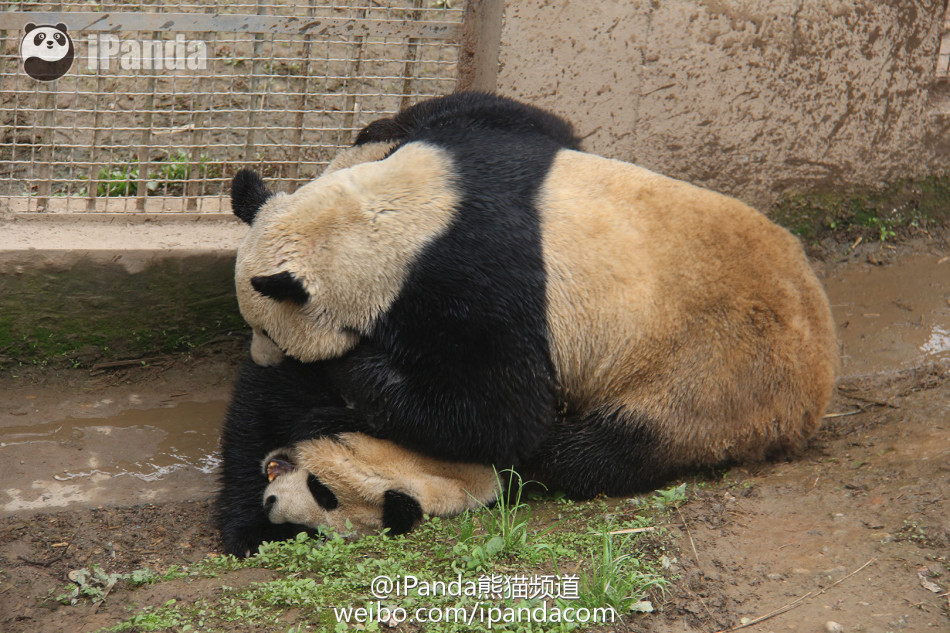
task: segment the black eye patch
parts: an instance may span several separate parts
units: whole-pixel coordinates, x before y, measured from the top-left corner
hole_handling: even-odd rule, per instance
[[[251,286],[262,295],[278,301],[288,300],[298,305],[304,305],[309,301],[310,296],[299,279],[293,276],[290,272],[286,271],[268,276],[256,276],[251,279]]]
[[[308,487],[312,495],[319,505],[325,509],[330,510],[337,508],[339,504],[337,497],[327,486],[314,475],[310,474],[307,480]]]

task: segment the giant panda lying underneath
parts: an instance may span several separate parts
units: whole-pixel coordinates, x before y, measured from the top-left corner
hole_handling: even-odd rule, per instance
[[[391,534],[401,534],[412,528],[425,514],[449,516],[493,502],[499,489],[495,471],[487,465],[443,462],[414,453],[391,442],[356,433],[341,433],[309,439],[322,433],[311,424],[307,414],[322,407],[345,405],[329,384],[322,363],[304,364],[288,359],[277,366],[266,368],[247,361],[236,383],[222,434],[222,488],[218,497],[218,525],[227,553],[243,556],[255,552],[262,541],[282,540],[324,525],[342,534],[364,534],[388,528]]]
[[[298,419],[283,445],[340,432],[359,431],[441,460],[511,466],[575,497],[625,494],[655,486],[680,468],[785,454],[814,433],[831,393],[837,369],[837,347],[828,302],[796,239],[744,203],[627,163],[579,152],[570,125],[546,112],[498,96],[462,93],[423,102],[393,117],[370,124],[324,175],[292,194],[270,194],[256,174],[241,171],[233,181],[232,208],[251,227],[237,254],[236,285],[241,312],[254,329],[252,357],[263,366],[280,363],[285,355],[320,366],[338,402],[315,407]],[[260,474],[269,445],[245,466]]]

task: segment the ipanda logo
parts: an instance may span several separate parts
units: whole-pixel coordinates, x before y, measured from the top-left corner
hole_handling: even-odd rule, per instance
[[[124,40],[113,34],[90,34],[87,39],[88,54],[86,68],[95,71],[109,71],[113,61],[117,62],[118,67],[125,70],[185,70],[206,69],[208,65],[208,46],[200,40],[187,40],[180,33],[172,40]],[[19,49],[25,72],[32,78],[41,81],[53,81],[65,75],[71,68],[77,51],[65,24],[38,25],[30,23],[25,26]]]
[[[59,23],[55,25],[38,25],[29,22],[24,28],[24,34],[20,43],[20,55],[24,65],[25,72],[34,79],[41,81],[53,81],[63,76],[71,68],[75,54],[73,42],[69,35],[65,24]]]

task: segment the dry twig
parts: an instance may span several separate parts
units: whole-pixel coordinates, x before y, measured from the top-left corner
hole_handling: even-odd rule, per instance
[[[63,559],[82,526],[82,524],[80,524],[73,533],[69,540],[65,542],[65,546],[59,554],[53,558],[45,562],[28,559],[22,556],[18,556],[19,560],[31,565],[43,567],[48,567],[57,562]]]
[[[688,537],[696,562],[698,568],[702,573],[702,567],[695,544],[688,525],[678,506],[677,505],[676,510],[679,516],[682,521]]]
[[[722,629],[715,633],[728,633],[752,626],[761,622],[785,613],[799,606],[811,598],[819,596],[858,573],[876,561],[875,557],[871,559],[857,569],[835,582],[817,592],[809,592],[796,600],[765,615],[761,616],[743,624],[727,629]]]
[[[163,360],[167,360],[170,356],[153,356],[155,357],[150,357],[102,363],[95,364],[89,369],[92,371],[117,368],[140,365]]]
[[[622,529],[609,532],[610,535],[617,535],[650,532],[654,531],[658,528],[654,526],[650,526],[648,527]]]

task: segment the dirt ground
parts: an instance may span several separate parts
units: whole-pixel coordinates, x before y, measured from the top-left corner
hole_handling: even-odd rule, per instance
[[[657,604],[660,612],[630,620],[626,630],[713,633],[744,625],[747,632],[822,632],[838,622],[846,632],[950,632],[950,338],[950,249],[944,236],[897,246],[828,244],[811,250],[828,290],[842,337],[843,375],[823,429],[805,451],[792,461],[733,467],[720,479],[696,479],[673,532],[678,580]],[[252,570],[228,573],[223,578],[168,582],[133,590],[118,586],[102,605],[63,606],[47,597],[61,593],[70,570],[98,565],[109,571],[126,572],[143,567],[159,571],[221,551],[210,519],[215,467],[195,468],[199,460],[178,456],[187,466],[165,473],[153,457],[154,480],[130,478],[126,497],[110,503],[102,494],[117,485],[119,471],[146,473],[145,462],[124,454],[141,449],[145,423],[127,443],[92,445],[91,432],[131,410],[174,409],[182,399],[212,418],[221,413],[241,351],[227,348],[159,362],[147,368],[26,372],[17,378],[0,375],[0,464],[5,488],[0,493],[0,609],[0,632],[93,631],[125,619],[128,605],[210,596],[223,584],[235,587],[267,578],[271,572]],[[84,477],[99,494],[58,497],[26,492],[40,470],[62,474],[70,449],[112,451],[128,465]],[[28,424],[51,425],[43,453],[32,453],[34,443],[23,440]],[[136,485],[146,489],[178,476],[146,505],[136,504]],[[217,428],[212,420],[204,437],[185,441],[189,447],[205,446]],[[70,437],[70,424],[84,432]],[[88,426],[95,415],[100,426]],[[60,475],[52,481],[71,483]]]

